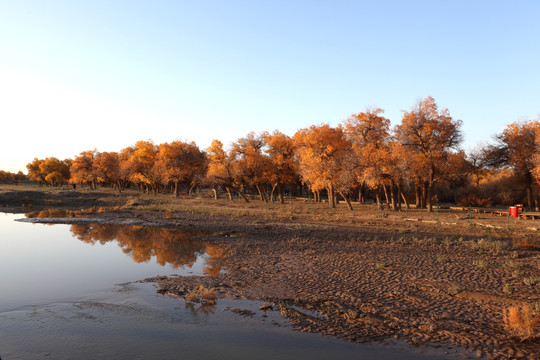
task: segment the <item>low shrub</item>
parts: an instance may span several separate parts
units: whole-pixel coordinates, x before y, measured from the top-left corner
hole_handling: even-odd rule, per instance
[[[518,338],[522,341],[530,340],[540,338],[540,317],[536,314],[534,314],[531,306],[527,304],[523,304],[522,306],[512,306],[505,310],[503,314],[503,319],[505,328],[513,338],[514,337]]]

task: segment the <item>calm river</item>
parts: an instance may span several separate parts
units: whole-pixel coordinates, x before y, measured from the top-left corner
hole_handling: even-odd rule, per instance
[[[2,360],[63,359],[326,359],[334,358],[355,359],[392,359],[445,358],[443,349],[416,348],[400,343],[392,345],[350,343],[329,337],[294,331],[277,312],[268,312],[265,318],[258,309],[260,302],[219,299],[217,305],[209,307],[192,306],[178,299],[158,294],[153,284],[135,282],[148,277],[176,274],[182,276],[210,274],[221,271],[212,265],[212,256],[217,250],[191,238],[193,234],[188,231],[111,225],[47,225],[15,222],[24,215],[0,213],[0,356]],[[252,317],[242,317],[226,308],[248,309],[256,312]]]

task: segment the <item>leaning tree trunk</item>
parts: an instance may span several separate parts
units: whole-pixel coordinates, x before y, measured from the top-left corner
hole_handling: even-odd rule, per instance
[[[257,184],[255,185],[260,197],[261,201],[265,202],[269,202],[268,201],[264,193],[259,184]]]
[[[383,184],[382,187],[383,188],[386,201],[387,206],[390,208],[390,203],[387,189],[385,184]]]
[[[216,189],[214,188],[212,188],[212,189],[214,200],[218,200],[218,194]]]
[[[233,201],[232,197],[231,190],[229,187],[225,187],[226,190],[228,195],[229,201],[233,202],[231,201]]]
[[[249,203],[249,200],[242,191],[239,190],[237,191],[241,198],[247,203]]]
[[[344,193],[340,191],[339,193],[345,201],[349,210],[352,212],[353,212],[353,208],[350,200],[349,197],[344,194]]]
[[[272,186],[272,188],[270,194],[270,199],[271,203],[273,203],[275,198],[275,191],[278,185],[279,184],[275,183]]]
[[[402,198],[405,204],[407,210],[408,209],[410,208],[409,205],[408,201],[405,196],[402,190],[403,186],[402,184],[402,180],[401,178],[398,182],[398,187],[397,192],[398,190],[398,195]],[[401,209],[401,206],[400,207]]]

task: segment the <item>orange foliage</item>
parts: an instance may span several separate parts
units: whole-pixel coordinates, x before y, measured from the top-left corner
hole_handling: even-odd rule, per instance
[[[418,180],[418,185],[423,183],[425,187],[425,201],[430,212],[432,208],[432,195],[433,185],[442,175],[451,150],[458,147],[462,139],[460,129],[462,122],[451,117],[447,109],[440,110],[432,97],[427,97],[416,104],[410,112],[405,112],[401,123],[394,128],[396,137],[407,150],[412,160],[410,169]]]
[[[268,183],[271,163],[268,157],[262,152],[266,144],[264,140],[264,136],[257,136],[251,131],[246,137],[238,139],[232,146],[230,157],[233,161],[233,177],[238,187],[243,188],[247,185],[252,186],[256,188],[262,201],[268,202],[268,195],[263,187],[265,183]]]
[[[202,179],[206,172],[206,158],[203,152],[198,148],[194,142],[186,143],[179,141],[175,141],[171,143],[160,144],[155,165],[153,171],[162,173],[162,178],[167,182],[172,182],[174,185],[174,196],[178,197],[178,184],[184,182],[192,186],[196,184],[196,180]]]
[[[28,174],[29,178],[40,183],[46,183],[52,186],[59,186],[66,182],[70,179],[70,172],[71,160],[67,159],[63,161],[54,157],[50,157],[42,160],[35,158],[32,163],[27,164]]]
[[[352,154],[350,145],[345,137],[341,127],[333,128],[326,124],[318,126],[314,125],[308,128],[299,130],[294,136],[299,164],[299,172],[303,183],[308,185],[313,192],[317,192],[321,190],[326,189],[328,193],[330,203],[333,208],[336,204],[335,193],[336,190],[342,192],[347,190],[353,184],[353,178],[351,170],[351,161]]]
[[[294,140],[290,137],[276,130],[271,134],[266,133],[264,136],[267,146],[265,151],[269,158],[271,165],[268,170],[268,179],[272,185],[272,189],[278,188],[278,193],[281,203],[284,203],[283,188],[286,185],[293,183],[297,178],[297,165],[295,161],[295,151]]]

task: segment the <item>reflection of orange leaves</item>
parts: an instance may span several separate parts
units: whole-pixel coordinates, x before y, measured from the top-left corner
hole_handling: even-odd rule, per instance
[[[214,244],[206,244],[205,246],[206,252],[208,255],[214,259],[219,259],[223,257],[224,253],[224,249],[222,245]]]
[[[221,271],[221,265],[219,265],[219,260],[223,258],[225,251],[223,246],[218,244],[206,244],[206,252],[209,256],[209,258],[206,262],[203,271],[207,275],[213,277],[219,275]]]
[[[163,266],[169,264],[174,268],[185,266],[192,266],[196,260],[198,255],[203,253],[204,245],[198,241],[192,240],[192,237],[204,233],[199,231],[189,231],[176,229],[154,228],[139,226],[134,226],[103,224],[78,224],[70,226],[72,233],[80,240],[87,243],[93,244],[98,241],[102,244],[109,242],[116,239],[123,252],[130,255],[134,262],[147,262],[155,255],[157,263]]]

